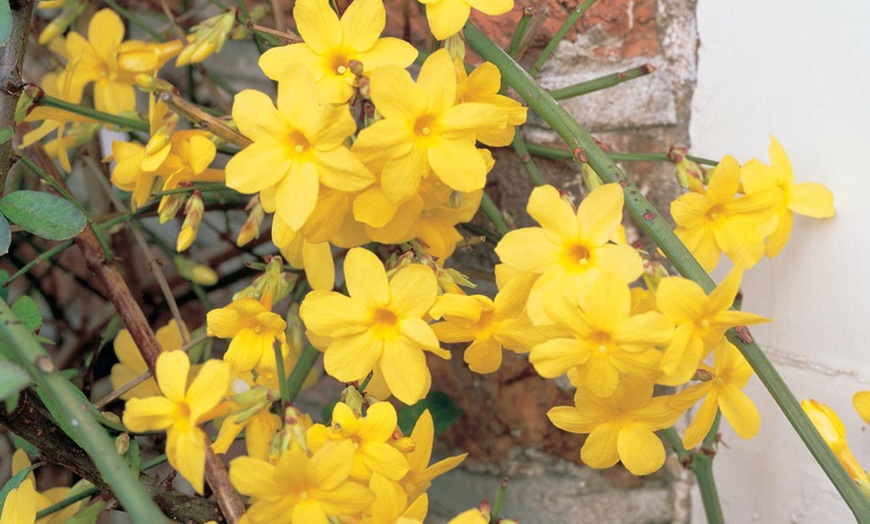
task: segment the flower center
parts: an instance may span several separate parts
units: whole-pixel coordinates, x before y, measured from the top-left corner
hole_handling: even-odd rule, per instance
[[[436,118],[432,115],[426,115],[417,119],[415,123],[414,131],[418,138],[428,138],[435,133]]]
[[[397,336],[398,330],[397,328],[398,320],[395,314],[391,311],[385,308],[378,308],[373,314],[371,327],[373,336],[378,339],[390,339]]]
[[[565,261],[567,266],[572,266],[576,269],[582,270],[587,268],[591,263],[591,253],[587,246],[577,243],[571,245],[564,251]]]
[[[339,75],[343,75],[347,70],[347,67],[344,65],[339,65],[336,70]]]
[[[302,154],[306,152],[309,148],[310,144],[304,135],[301,132],[293,130],[289,135],[288,138],[289,145],[295,154]]]
[[[712,207],[708,210],[706,214],[707,218],[711,221],[715,221],[719,218],[723,211],[719,205],[717,205]]]

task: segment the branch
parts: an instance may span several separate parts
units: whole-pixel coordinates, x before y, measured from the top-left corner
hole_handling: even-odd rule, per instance
[[[0,48],[0,95],[0,129],[9,128],[14,128],[14,117],[16,108],[22,89],[22,67],[31,24],[34,0],[10,0],[9,4],[11,11],[11,32],[6,45]],[[4,190],[8,173],[14,162],[14,152],[12,138],[0,144],[0,196]]]
[[[112,493],[112,487],[106,483],[90,456],[57,426],[52,417],[35,393],[28,389],[21,393],[17,407],[13,412],[6,412],[5,403],[0,403],[0,423],[15,434],[38,447],[47,461],[65,468],[90,482],[103,492]],[[210,520],[221,521],[223,520],[215,503],[203,498],[188,495],[168,488],[147,474],[140,472],[139,481],[161,510],[172,519],[184,522],[206,522]]]

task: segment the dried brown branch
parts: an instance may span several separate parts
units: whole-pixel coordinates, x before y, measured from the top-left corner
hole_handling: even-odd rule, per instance
[[[9,5],[11,12],[11,32],[6,45],[0,48],[0,129],[14,127],[14,116],[16,108],[22,89],[22,67],[31,24],[34,0],[10,0]],[[10,139],[0,144],[0,196],[4,190],[8,173],[14,161],[14,153],[13,140]]]

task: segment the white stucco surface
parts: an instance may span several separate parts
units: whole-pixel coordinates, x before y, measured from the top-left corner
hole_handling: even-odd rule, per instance
[[[816,398],[834,408],[842,417],[853,450],[866,469],[870,469],[870,429],[851,408],[852,393],[870,386],[870,165],[870,40],[867,36],[870,3],[862,1],[819,2],[815,0],[728,1],[700,0],[698,7],[700,47],[698,86],[694,96],[691,131],[693,153],[714,159],[730,153],[742,163],[754,157],[767,161],[768,133],[774,134],[790,155],[797,181],[815,180],[824,183],[834,192],[837,217],[825,221],[797,217],[792,238],[779,258],[762,261],[745,276],[743,309],[776,319],[775,323],[752,330],[799,399]],[[853,521],[851,514],[756,378],[746,389],[762,413],[762,429],[754,441],[741,441],[726,425],[715,469],[727,522],[826,523]],[[693,521],[705,522],[700,500],[696,495]]]

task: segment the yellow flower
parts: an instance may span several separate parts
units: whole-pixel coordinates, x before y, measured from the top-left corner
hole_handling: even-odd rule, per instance
[[[702,367],[713,377],[698,384],[690,386],[675,396],[675,402],[682,405],[684,400],[694,402],[701,397],[705,397],[692,422],[684,433],[683,446],[690,450],[701,442],[713,424],[718,409],[731,425],[737,435],[746,439],[752,438],[757,434],[761,422],[759,412],[751,400],[741,390],[746,384],[753,373],[751,368],[734,345],[724,339],[714,350],[714,368]]]
[[[851,478],[856,481],[866,494],[870,485],[870,479],[851,451],[846,440],[845,428],[837,414],[829,407],[813,399],[806,399],[801,402],[802,407],[820,434]]]
[[[626,376],[612,396],[600,398],[578,389],[575,395],[575,407],[563,406],[554,407],[547,413],[551,421],[558,428],[574,433],[589,433],[581,450],[581,460],[591,467],[598,469],[608,468],[621,461],[633,475],[648,475],[658,470],[664,463],[666,456],[662,443],[654,432],[672,426],[683,413],[683,409],[674,409],[668,396],[652,398],[653,382]]]
[[[289,353],[286,337],[286,322],[281,316],[269,310],[258,300],[251,298],[242,298],[234,301],[225,307],[210,311],[207,315],[208,332],[212,336],[232,339],[223,360],[231,364],[236,373],[255,369],[274,373],[277,368],[274,346],[276,340],[280,341],[282,357]]]
[[[462,60],[456,59],[457,83],[457,103],[466,102],[478,102],[491,104],[500,108],[507,114],[507,120],[503,129],[489,128],[480,131],[477,136],[478,140],[487,145],[495,147],[502,147],[510,145],[515,133],[515,126],[523,124],[526,120],[527,110],[518,102],[506,96],[499,94],[501,87],[501,73],[495,65],[489,62],[485,62],[473,70],[470,74],[466,73],[465,65]]]
[[[241,494],[251,496],[252,504],[245,516],[251,524],[282,522],[293,524],[328,524],[329,518],[355,515],[369,506],[375,497],[368,488],[350,479],[349,475],[353,464],[354,448],[350,441],[342,441],[328,444],[310,456],[298,446],[294,445],[273,463],[250,457],[241,457],[231,460],[229,474],[232,483]]]
[[[793,170],[789,159],[779,142],[771,135],[769,154],[771,165],[767,165],[755,159],[751,160],[744,165],[741,174],[741,178],[746,195],[750,195],[777,187],[782,191],[782,198],[776,208],[777,227],[767,240],[765,251],[768,258],[774,258],[784,247],[789,237],[793,221],[793,213],[804,215],[814,218],[826,218],[834,215],[833,195],[829,189],[820,183],[812,182],[795,183]]]
[[[86,480],[79,480],[72,488],[63,486],[51,488],[43,492],[36,491],[33,495],[36,513],[60,501],[69,496],[76,494],[94,486]],[[84,503],[80,501],[66,507],[62,510],[53,513],[49,516],[36,521],[39,524],[65,524],[75,515]],[[22,449],[17,449],[14,453],[12,459],[12,476],[32,465],[26,452]],[[35,477],[32,471],[25,478],[21,485],[28,484],[35,487]],[[19,521],[13,520],[15,524],[22,522],[32,523],[34,519],[28,520]],[[23,503],[27,509],[26,502],[18,502]]]
[[[776,209],[782,194],[778,188],[772,188],[739,197],[735,196],[739,186],[740,166],[732,156],[725,156],[716,167],[710,179],[706,194],[694,193],[683,194],[672,202],[671,211],[677,225],[675,233],[708,273],[717,266],[722,251],[737,265],[745,269],[754,265],[764,254],[764,240],[776,227]]]
[[[374,472],[394,481],[402,478],[409,470],[408,462],[401,452],[390,444],[397,427],[397,416],[395,408],[389,402],[376,402],[367,409],[365,416],[361,416],[343,402],[338,402],[333,409],[331,425],[327,427],[321,424],[314,424],[307,432],[308,443],[311,450],[315,452],[329,442],[350,440],[354,445],[353,466],[350,472],[351,479],[368,480]]]
[[[701,287],[693,281],[680,277],[669,277],[661,280],[656,291],[656,301],[658,309],[672,322],[677,326],[673,341],[665,351],[661,364],[665,377],[656,381],[661,384],[674,386],[686,383],[696,371],[699,364],[722,339],[727,329],[741,325],[751,325],[770,321],[771,320],[748,312],[736,311],[730,309],[738,293],[743,270],[736,266],[709,296],[705,294]]]
[[[267,76],[276,81],[281,79],[288,70],[300,64],[304,65],[315,78],[323,101],[335,104],[342,104],[348,101],[354,93],[358,74],[367,74],[377,67],[388,65],[404,68],[412,64],[418,54],[416,49],[405,41],[391,37],[379,38],[386,24],[386,12],[382,0],[355,0],[346,10],[340,20],[327,0],[299,0],[294,7],[293,13],[299,33],[305,42],[271,49],[262,55],[259,64]],[[351,62],[361,63],[361,69],[354,67]]]
[[[327,373],[343,382],[351,382],[361,380],[374,370],[382,375],[392,394],[406,404],[412,404],[425,397],[431,385],[431,377],[426,362],[424,351],[430,351],[443,358],[449,358],[449,353],[439,347],[438,340],[431,328],[423,318],[434,303],[437,291],[437,282],[432,269],[414,263],[399,270],[388,280],[382,263],[374,254],[362,248],[354,248],[349,251],[345,260],[344,269],[349,297],[334,292],[312,291],[305,298],[300,309],[300,314],[307,328],[316,336],[331,337],[324,351],[324,365]]]
[[[356,131],[356,125],[347,107],[312,103],[312,97],[317,91],[313,77],[303,68],[292,68],[278,83],[277,109],[265,94],[252,90],[246,90],[236,95],[233,107],[233,117],[241,132],[252,140],[252,144],[233,157],[226,166],[226,182],[228,187],[247,194],[259,193],[265,210],[273,213],[289,227],[298,231],[311,214],[317,202],[320,184],[344,191],[358,191],[371,184],[375,178],[344,144],[346,139]]]
[[[465,511],[457,515],[448,522],[448,524],[488,524],[491,520],[483,516],[480,509],[474,508]]]
[[[439,40],[444,40],[460,31],[468,19],[472,7],[473,8],[489,16],[502,15],[514,8],[514,0],[418,0],[426,6],[426,13],[431,33]]]
[[[122,328],[114,340],[114,350],[119,362],[112,367],[110,378],[113,389],[117,389],[129,382],[147,370],[147,366],[128,330]],[[187,329],[179,326],[175,320],[171,321],[156,331],[156,338],[161,350],[165,352],[180,349],[183,344],[182,329]],[[141,398],[159,395],[159,391],[156,381],[151,377],[122,395],[121,399]]]
[[[231,398],[222,404],[222,410],[228,413],[220,425],[218,435],[212,445],[213,451],[218,454],[226,452],[240,433],[244,430],[247,454],[251,457],[266,460],[269,454],[270,442],[282,425],[282,418],[270,412],[270,408],[279,397],[278,391],[255,384],[250,378],[251,372],[244,372],[231,381]],[[285,359],[288,373],[292,370],[293,363]]]
[[[35,522],[36,514],[37,493],[33,482],[26,478],[18,487],[9,491],[4,501],[2,513],[0,513],[0,524],[32,524]]]
[[[190,364],[188,355],[182,351],[171,351],[160,354],[156,366],[156,379],[163,395],[140,399],[134,398],[127,401],[123,417],[124,425],[134,432],[161,430],[167,430],[166,453],[169,462],[194,488],[198,493],[203,494],[204,483],[203,479],[207,440],[207,435],[197,426],[207,421],[208,414],[223,398],[229,385],[230,375],[230,366],[220,360],[208,360],[188,388],[187,383]]]
[[[157,44],[135,41],[122,42],[125,32],[123,22],[115,12],[107,8],[97,12],[89,22],[87,40],[75,31],[70,32],[66,41],[67,54],[70,58],[65,71],[67,85],[71,100],[78,102],[86,85],[94,82],[94,102],[96,109],[113,114],[135,110],[134,75],[143,73],[153,75],[170,59],[181,50],[183,43],[179,41]]]
[[[292,267],[305,270],[306,278],[313,289],[331,291],[335,284],[335,265],[330,244],[326,242],[314,243],[307,240],[303,235],[291,229],[280,220],[275,220],[272,224],[272,240],[283,256]]]
[[[568,297],[564,294],[555,294],[545,306],[547,314],[563,332],[563,336],[556,336],[532,348],[529,358],[538,373],[545,378],[554,378],[566,372],[572,383],[580,389],[589,390],[593,396],[606,397],[613,395],[622,379],[620,374],[638,376],[652,381],[658,377],[661,353],[656,347],[670,343],[674,327],[658,312],[653,311],[631,315],[631,298],[628,286],[617,277],[606,273],[593,282],[587,291]]]
[[[528,288],[522,278],[513,278],[496,296],[494,301],[483,295],[474,295],[470,296],[451,293],[440,294],[429,314],[436,320],[443,317],[446,321],[433,324],[432,327],[439,339],[444,343],[473,342],[465,349],[464,360],[475,373],[492,373],[498,369],[502,361],[502,348],[525,353],[530,349],[526,345],[529,332],[534,330],[524,311]]]
[[[433,479],[455,468],[461,464],[468,454],[466,453],[446,458],[434,464],[429,464],[431,457],[434,438],[434,422],[431,414],[427,408],[419,417],[412,432],[410,437],[414,445],[414,450],[406,455],[410,467],[407,473],[399,482],[404,489],[408,501],[413,501],[424,494],[428,489]]]
[[[543,227],[531,227],[514,230],[505,235],[496,248],[496,252],[503,263],[517,270],[541,275],[530,293],[528,308],[531,319],[536,323],[547,323],[542,304],[555,294],[565,291],[573,297],[586,288],[601,274],[612,273],[625,283],[631,283],[643,273],[643,263],[636,250],[629,246],[610,243],[621,222],[624,199],[622,191],[618,184],[606,184],[595,189],[582,201],[575,214],[570,204],[561,198],[558,191],[553,186],[541,186],[533,189],[526,210]]]
[[[429,56],[423,64],[416,84],[406,70],[392,66],[379,67],[370,74],[370,92],[378,112],[384,117],[361,131],[353,149],[367,161],[385,160],[379,179],[386,198],[395,205],[405,201],[417,192],[422,178],[427,177],[431,169],[446,185],[463,193],[484,188],[488,166],[475,147],[475,137],[478,132],[490,128],[503,129],[507,116],[496,105],[474,102],[456,104],[456,72],[447,50],[441,49]]]

